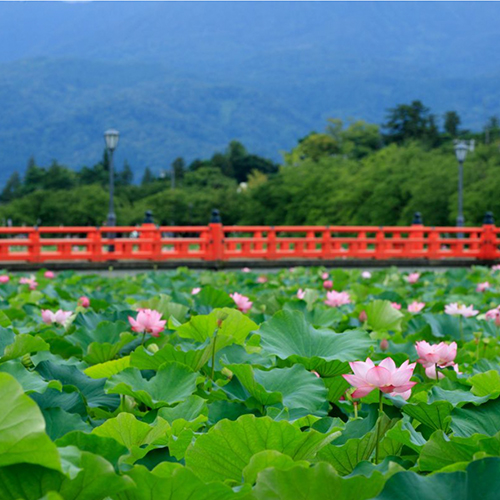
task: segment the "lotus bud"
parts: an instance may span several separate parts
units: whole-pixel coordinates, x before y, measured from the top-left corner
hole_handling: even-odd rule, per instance
[[[30,369],[34,368],[34,364],[31,359],[30,355],[29,353],[22,356],[21,361],[25,368]]]
[[[229,315],[225,312],[219,312],[217,320],[217,325],[219,329],[221,327],[223,322],[228,316]]]

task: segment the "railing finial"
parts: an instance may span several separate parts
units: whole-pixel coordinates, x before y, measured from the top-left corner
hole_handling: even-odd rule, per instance
[[[219,223],[223,222],[221,220],[220,211],[217,209],[213,209],[211,213],[210,223]]]
[[[153,213],[151,210],[147,210],[145,213],[144,223],[147,224],[145,223],[151,224],[149,223],[154,223],[153,217]]]
[[[415,212],[413,217],[412,224],[413,225],[422,225],[423,223],[421,212]]]
[[[489,212],[486,212],[483,220],[483,224],[486,225],[494,225],[495,222],[494,221],[493,213],[491,211],[487,211]]]

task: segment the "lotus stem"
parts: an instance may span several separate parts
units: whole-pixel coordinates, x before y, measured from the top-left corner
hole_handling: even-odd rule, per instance
[[[438,365],[436,363],[435,365],[436,381],[437,384],[439,381]]]
[[[358,401],[353,401],[354,413],[355,418],[357,419],[358,417]]]
[[[215,360],[216,346],[216,342],[217,338],[218,328],[215,329],[214,335],[213,346],[212,350],[211,367],[211,380],[214,381],[215,371]]]
[[[380,434],[381,420],[383,412],[383,395],[382,391],[379,391],[379,412],[377,424],[376,438],[375,459],[375,464],[379,464],[379,454]]]

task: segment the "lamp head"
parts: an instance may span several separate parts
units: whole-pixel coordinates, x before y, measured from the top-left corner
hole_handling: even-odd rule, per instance
[[[108,129],[104,134],[104,136],[107,148],[111,151],[112,151],[117,148],[119,137],[119,133],[117,130],[113,129]]]

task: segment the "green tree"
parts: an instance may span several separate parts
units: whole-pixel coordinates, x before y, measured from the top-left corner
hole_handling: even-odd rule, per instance
[[[347,128],[343,129],[340,134],[341,140],[341,153],[349,157],[359,159],[364,157],[382,147],[382,139],[379,126],[374,124],[370,124],[362,120],[357,120],[350,123]]]
[[[184,159],[181,157],[177,157],[172,163],[171,168],[173,169],[176,185],[179,186],[181,185],[184,178],[185,171],[186,167]]]
[[[430,112],[429,108],[423,105],[422,101],[416,100],[409,105],[403,104],[399,105],[394,108],[389,109],[387,120],[383,127],[386,131],[385,137],[388,143],[394,142],[400,144],[410,140],[419,140],[434,145],[438,139],[438,131],[434,117]]]
[[[123,169],[117,174],[116,175],[116,184],[119,186],[129,186],[133,183],[133,179],[134,175],[132,170],[128,162],[126,160],[124,163]]]
[[[500,138],[500,122],[498,116],[491,116],[488,120],[484,128],[485,134],[485,143],[489,144],[491,142],[496,140]]]
[[[457,112],[453,111],[447,111],[444,116],[444,131],[452,137],[457,137],[459,134],[459,128],[461,120]]]
[[[28,162],[27,168],[25,174],[23,182],[23,193],[30,193],[41,188],[44,184],[46,174],[46,170],[36,165],[35,159],[31,157]]]
[[[20,174],[16,171],[10,176],[5,185],[0,195],[0,201],[5,203],[11,201],[16,198],[20,196],[22,187],[22,184]]]
[[[147,185],[153,183],[156,179],[149,167],[146,167],[142,178],[141,185]]]
[[[103,186],[109,184],[109,172],[105,170],[105,169],[102,163],[98,163],[98,164],[90,168],[85,166],[78,172],[78,183],[81,185],[87,185],[98,184]]]
[[[75,185],[76,177],[75,172],[59,164],[54,160],[51,165],[47,171],[47,173],[44,177],[43,184],[43,188],[50,190],[67,189],[71,189]]]

